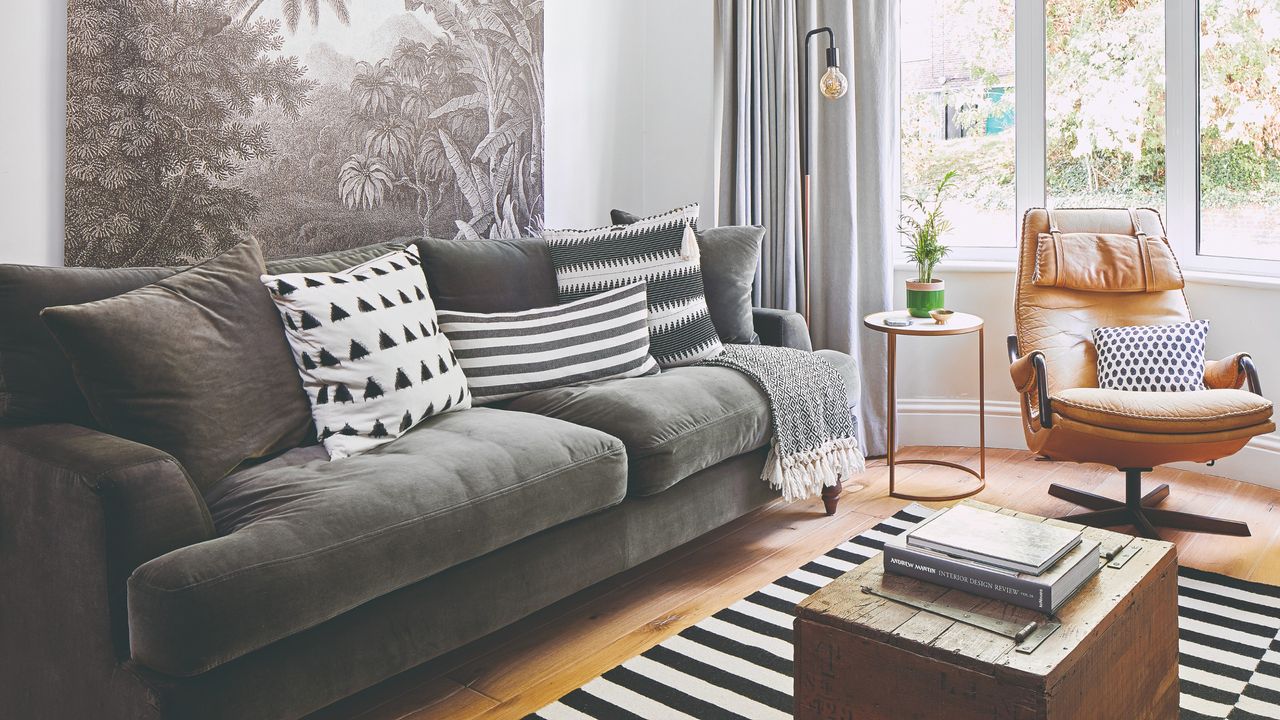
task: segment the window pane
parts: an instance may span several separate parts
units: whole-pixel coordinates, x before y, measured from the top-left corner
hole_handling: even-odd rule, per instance
[[[1164,0],[1046,0],[1046,182],[1048,201],[1052,207],[1154,207],[1163,213],[1165,169]]]
[[[1200,7],[1200,175],[1201,189],[1200,250],[1201,254],[1280,260],[1280,0],[1202,0]]]
[[[903,194],[927,198],[949,170],[957,171],[952,186],[943,199],[944,214],[955,228],[941,239],[949,246],[1014,246],[1017,236],[1014,172],[1014,17],[1012,0],[914,0],[902,7],[901,67],[902,113],[901,157]]]

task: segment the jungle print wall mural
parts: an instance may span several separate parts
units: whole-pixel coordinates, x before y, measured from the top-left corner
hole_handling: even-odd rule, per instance
[[[66,264],[112,266],[187,264],[213,256],[247,234],[255,235],[270,258],[319,253],[409,235],[479,239],[529,235],[543,214],[543,13],[541,0],[68,0]]]

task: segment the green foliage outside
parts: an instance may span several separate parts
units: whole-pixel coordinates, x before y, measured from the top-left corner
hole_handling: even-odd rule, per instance
[[[1163,209],[1165,173],[1164,0],[1049,0],[1046,4],[1046,182],[1050,197],[1060,206],[1111,205],[1149,205]],[[1201,187],[1203,208],[1228,208],[1243,205],[1274,204],[1280,193],[1280,3],[1273,0],[1204,0],[1201,4]],[[903,97],[903,189],[908,195],[925,193],[950,169],[958,171],[953,193],[976,207],[1012,210],[1014,198],[1014,132],[985,135],[987,121],[1012,111],[1015,90],[991,93],[1013,78],[1000,76],[990,67],[992,59],[1013,57],[1013,0],[940,0],[936,10],[966,39],[962,46],[975,84],[946,91],[941,98],[924,93]],[[938,125],[944,103],[967,108],[956,117],[968,137],[941,140]]]

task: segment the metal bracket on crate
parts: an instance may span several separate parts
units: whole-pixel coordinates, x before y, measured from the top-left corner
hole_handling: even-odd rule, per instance
[[[1112,569],[1120,569],[1142,549],[1137,542],[1129,542],[1126,546],[1108,560],[1106,567]]]
[[[1034,621],[1024,624],[962,610],[937,602],[919,600],[887,591],[874,589],[865,585],[861,587],[862,592],[927,612],[1007,638],[1016,643],[1015,651],[1024,654],[1032,653],[1051,635],[1061,627],[1061,623],[1050,621]]]

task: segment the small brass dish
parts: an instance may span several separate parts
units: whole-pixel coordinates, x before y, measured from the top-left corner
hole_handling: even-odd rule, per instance
[[[935,320],[936,324],[944,325],[954,316],[955,311],[947,309],[937,309],[935,310],[931,310],[929,314]]]

